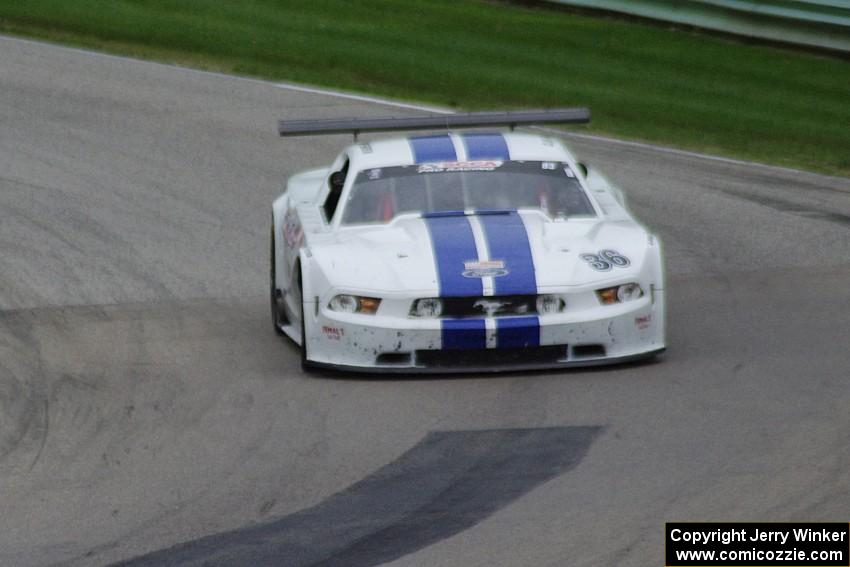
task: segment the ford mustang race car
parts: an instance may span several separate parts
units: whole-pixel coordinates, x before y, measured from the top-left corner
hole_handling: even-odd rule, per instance
[[[293,175],[272,207],[271,252],[271,312],[275,331],[286,334],[301,347],[302,365],[364,371],[429,372],[490,371],[616,363],[654,356],[665,349],[664,282],[660,241],[629,214],[622,193],[596,172],[577,162],[561,141],[549,135],[514,132],[517,125],[588,121],[586,109],[560,110],[376,119],[280,121],[281,136],[347,132],[355,135],[355,143],[343,150],[331,165]],[[424,129],[441,132],[356,143],[359,132]],[[484,132],[472,128],[510,125],[512,131]]]

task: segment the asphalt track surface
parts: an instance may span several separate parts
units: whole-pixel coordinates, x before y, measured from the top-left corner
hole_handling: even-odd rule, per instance
[[[661,565],[665,520],[848,520],[850,487],[850,180],[706,159],[602,140],[572,139],[573,150],[624,188],[635,214],[662,235],[668,264],[669,350],[658,362],[596,370],[409,379],[302,374],[296,348],[272,333],[267,314],[267,240],[270,203],[288,174],[330,161],[348,137],[278,139],[277,118],[400,115],[415,111],[0,37],[0,566],[105,565],[134,558],[129,565],[454,566]]]

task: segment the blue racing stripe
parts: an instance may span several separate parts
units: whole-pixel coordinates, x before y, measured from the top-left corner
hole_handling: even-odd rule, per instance
[[[440,297],[448,297],[479,296],[483,294],[483,287],[482,280],[478,278],[467,278],[462,275],[465,270],[465,262],[477,261],[478,257],[473,233],[468,219],[462,215],[453,216],[429,216],[424,218],[431,238],[439,284]]]
[[[503,260],[508,273],[503,276],[494,278],[494,286],[496,295],[529,295],[537,293],[537,288],[534,264],[527,232],[520,215],[514,210],[510,214],[498,215],[482,215],[478,217],[484,231],[489,251],[490,260]]]
[[[447,319],[442,321],[442,348],[455,350],[462,349],[486,349],[486,331],[484,319]]]
[[[469,160],[491,159],[506,160],[510,159],[509,151],[504,136],[498,133],[472,133],[463,135],[463,140],[465,144],[467,152],[467,156]]]
[[[413,153],[415,163],[421,163],[445,161],[457,161],[457,157],[453,142],[447,134],[445,135],[421,136],[409,138],[409,142]]]
[[[523,317],[501,318],[496,319],[497,341],[497,348],[521,348],[535,346],[539,346],[540,342],[540,333],[539,320],[537,316],[527,316]]]
[[[495,295],[537,295],[537,288],[534,263],[527,232],[520,215],[515,210],[506,215],[482,215],[478,217],[484,230],[491,260],[503,260],[508,274],[493,278]],[[539,346],[540,336],[539,320],[537,316],[496,319],[496,348]]]
[[[483,295],[483,284],[480,278],[467,278],[462,275],[465,270],[465,262],[477,260],[478,256],[472,229],[467,218],[463,215],[457,216],[432,216],[424,217],[431,238],[439,286],[439,297],[461,297],[466,296],[477,297]],[[443,348],[452,349],[486,348],[486,327],[483,319],[472,319],[454,320],[448,319],[442,321],[441,335]]]

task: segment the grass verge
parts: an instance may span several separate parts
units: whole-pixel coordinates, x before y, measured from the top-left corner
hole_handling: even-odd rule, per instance
[[[232,73],[325,86],[469,109],[586,105],[592,108],[593,122],[588,131],[828,173],[850,176],[850,62],[843,60],[644,24],[477,0],[312,0],[308,1],[132,0],[0,0],[0,31],[117,53]]]

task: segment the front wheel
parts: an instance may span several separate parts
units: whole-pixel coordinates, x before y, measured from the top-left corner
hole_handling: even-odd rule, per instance
[[[276,256],[274,232],[274,221],[272,221],[270,244],[270,299],[271,317],[275,332],[279,335],[283,334],[282,327],[286,322],[281,310],[279,303],[278,291],[276,285]]]
[[[308,344],[306,330],[306,322],[304,304],[304,299],[301,270],[299,263],[298,268],[298,281],[300,312],[301,349],[300,351],[301,367],[303,371],[308,371],[311,369],[311,365],[307,357],[307,352]]]

